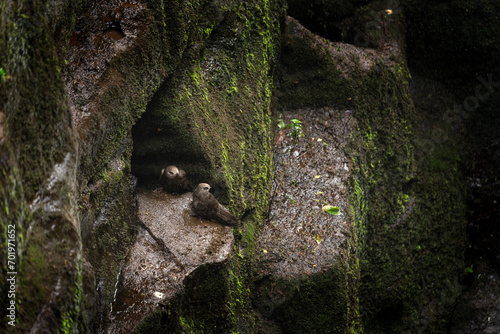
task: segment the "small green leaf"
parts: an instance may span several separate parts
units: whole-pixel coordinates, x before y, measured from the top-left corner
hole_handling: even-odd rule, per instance
[[[282,119],[279,119],[278,122],[277,127],[278,125],[278,129],[282,130],[286,128],[286,126]]]
[[[319,234],[316,236],[316,241],[318,245],[320,244],[322,240]]]
[[[468,273],[473,273],[473,271],[472,266],[470,267],[465,268],[465,271]]]
[[[323,207],[322,210],[330,214],[335,215],[340,215],[341,213],[338,206],[335,206],[327,205]]]

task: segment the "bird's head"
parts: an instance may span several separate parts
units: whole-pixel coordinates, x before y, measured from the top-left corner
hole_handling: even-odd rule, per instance
[[[174,176],[179,174],[179,171],[177,167],[172,165],[167,167],[164,170],[168,176]]]
[[[200,183],[197,188],[199,188],[197,189],[203,192],[207,192],[207,193],[209,192],[211,188],[209,184],[205,183]]]

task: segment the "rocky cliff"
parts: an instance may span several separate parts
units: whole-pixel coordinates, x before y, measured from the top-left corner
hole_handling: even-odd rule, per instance
[[[491,116],[498,100],[494,55],[498,46],[486,37],[497,28],[492,18],[500,12],[494,3],[484,0],[483,10],[474,4],[441,4],[427,13],[424,0],[408,4],[395,1],[306,1],[256,0],[240,2],[221,0],[40,2],[24,0],[1,3],[0,38],[0,212],[2,231],[2,306],[2,327],[9,333],[37,332],[129,333],[332,333],[443,332],[452,325],[456,333],[497,329],[494,304],[484,291],[496,291],[494,264],[498,255],[491,222],[472,208],[477,205],[486,210],[496,207],[486,199],[497,188],[488,148],[498,145],[492,130],[486,140],[465,140],[467,133],[482,133],[485,109]],[[165,194],[158,181],[161,169],[173,163],[185,170],[192,185],[207,181],[217,197],[242,223],[233,229],[189,215],[190,194]],[[472,108],[474,84],[464,85],[475,74],[490,82],[479,94],[491,93],[467,115],[447,112],[463,100],[464,109]],[[449,23],[466,37],[459,46],[450,35]],[[476,47],[484,61],[474,65],[468,50]],[[473,22],[485,35],[478,40],[476,31],[460,22]],[[487,167],[480,173],[474,164],[463,165],[464,157]],[[444,54],[464,65],[455,72]],[[472,236],[478,236],[487,248],[482,249]],[[480,262],[474,254],[491,257]]]

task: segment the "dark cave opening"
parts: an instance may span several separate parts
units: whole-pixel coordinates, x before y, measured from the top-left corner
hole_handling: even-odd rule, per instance
[[[210,163],[195,140],[190,130],[191,125],[184,119],[182,114],[176,114],[172,89],[171,80],[167,79],[160,87],[146,107],[146,111],[132,128],[133,148],[133,154],[131,160],[131,170],[138,180],[138,187],[153,189],[160,187],[159,178],[162,169],[170,165],[174,165],[186,171],[193,186],[206,177],[198,172],[210,169]]]
[[[287,14],[297,20],[308,29],[312,32],[331,41],[343,41],[343,30],[341,27],[341,21],[348,16],[352,15],[354,8],[353,4],[339,5],[334,2],[327,2],[319,0],[307,2],[293,0],[289,0]]]
[[[351,44],[364,48],[377,48],[385,38],[391,36],[390,27],[395,21],[395,14],[401,12],[397,3],[390,2],[384,3],[371,3],[365,0],[355,0],[347,2],[335,0],[333,1],[315,0],[311,1],[289,0],[287,14],[298,21],[311,32],[332,42],[339,42]]]

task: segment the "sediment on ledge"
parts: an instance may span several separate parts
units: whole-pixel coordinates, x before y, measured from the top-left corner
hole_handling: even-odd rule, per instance
[[[195,217],[190,215],[190,205],[193,193],[186,193],[182,195],[172,195],[165,193],[160,189],[153,191],[145,189],[137,189],[136,194],[138,206],[139,231],[134,243],[129,250],[121,268],[115,293],[110,312],[111,322],[108,332],[117,334],[122,333],[130,333],[138,323],[151,314],[162,310],[161,305],[167,305],[177,296],[184,293],[184,280],[200,267],[228,261],[232,251],[234,239],[231,228]]]

